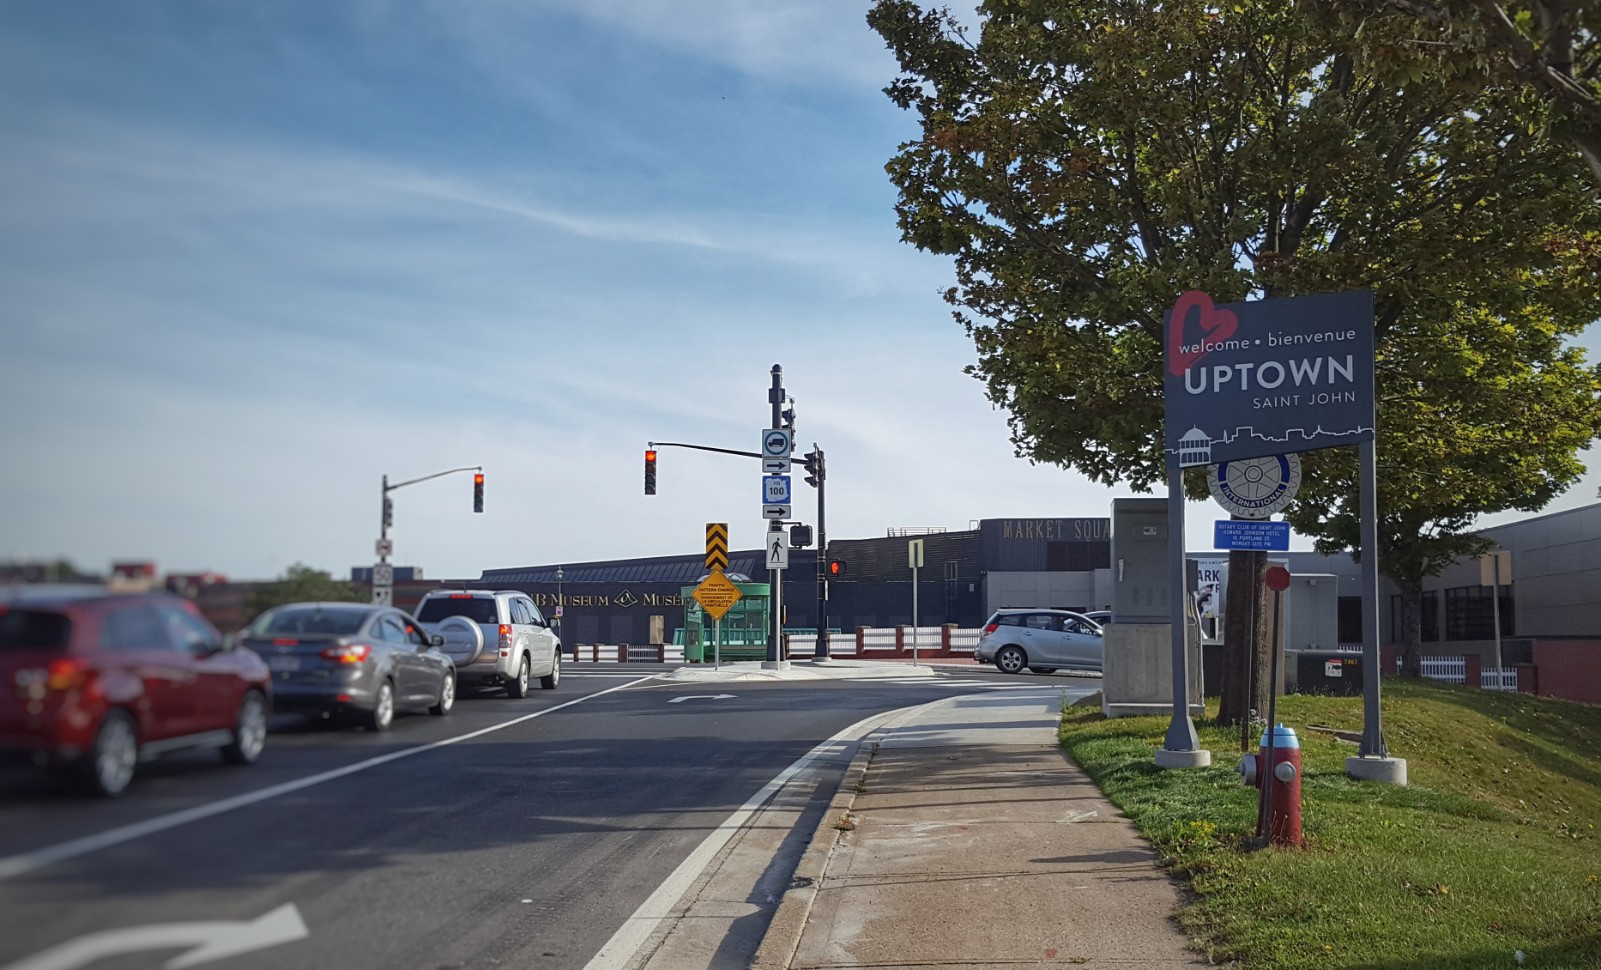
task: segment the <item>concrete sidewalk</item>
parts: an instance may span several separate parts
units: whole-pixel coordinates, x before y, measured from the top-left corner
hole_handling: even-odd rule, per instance
[[[1159,968],[1208,966],[1170,917],[1183,898],[1179,886],[1158,868],[1155,855],[1130,824],[1063,753],[1056,740],[1063,690],[1044,684],[1041,690],[964,696],[930,705],[864,739],[770,924],[754,966],[770,970],[937,967],[946,970],[1051,964]]]

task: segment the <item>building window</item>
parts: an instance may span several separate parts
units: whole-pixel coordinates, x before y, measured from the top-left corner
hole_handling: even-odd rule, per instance
[[[1492,588],[1487,586],[1466,586],[1446,590],[1446,637],[1453,640],[1490,640],[1495,638],[1495,605],[1492,599]],[[1501,634],[1508,637],[1515,628],[1514,601],[1510,587],[1504,587],[1500,599]]]
[[[1338,598],[1337,611],[1337,639],[1340,644],[1354,644],[1362,642],[1363,625],[1362,618],[1362,600],[1360,596],[1343,596]],[[1392,603],[1397,602],[1400,597],[1392,597]],[[1398,625],[1392,628],[1399,629]],[[1392,618],[1392,624],[1396,621]]]
[[[1420,611],[1421,615],[1420,642],[1436,642],[1440,640],[1438,598],[1438,591],[1423,591],[1420,600]],[[1404,628],[1401,595],[1392,595],[1391,600],[1391,638],[1393,642],[1402,642],[1404,635]],[[1341,642],[1357,642],[1345,640],[1344,610],[1346,598],[1341,597]],[[1355,602],[1359,610],[1360,598],[1352,598]],[[1356,629],[1360,632],[1360,619],[1358,615]]]
[[[1441,640],[1440,625],[1439,592],[1435,590],[1423,591],[1421,601],[1422,607],[1421,642],[1437,642]]]

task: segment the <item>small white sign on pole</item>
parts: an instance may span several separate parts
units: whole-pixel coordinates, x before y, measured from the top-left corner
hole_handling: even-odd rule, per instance
[[[789,561],[789,542],[787,532],[769,532],[766,547],[766,565],[768,569],[782,570],[787,569]]]

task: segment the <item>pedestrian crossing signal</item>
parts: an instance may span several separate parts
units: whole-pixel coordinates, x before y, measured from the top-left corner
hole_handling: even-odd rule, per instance
[[[838,559],[830,559],[828,562],[828,572],[831,577],[841,577],[845,575],[847,571],[847,565],[845,561]]]

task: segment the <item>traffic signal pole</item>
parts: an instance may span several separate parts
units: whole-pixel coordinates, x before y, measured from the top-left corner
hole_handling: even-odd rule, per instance
[[[393,525],[393,507],[390,492],[412,485],[447,475],[470,471],[475,472],[474,495],[474,512],[482,512],[484,477],[482,473],[483,466],[464,466],[392,484],[385,473],[382,478],[381,493],[381,521],[378,548],[379,559],[378,566],[383,567],[388,566],[390,557],[387,551],[389,547],[387,531]],[[373,603],[386,603],[392,602],[392,585],[384,585],[380,594],[380,585],[375,574],[373,586]]]
[[[825,493],[826,473],[824,453],[815,441],[810,455],[813,475],[810,479],[817,489],[818,508],[817,515],[816,579],[817,591],[817,618],[818,626],[813,659],[824,660],[830,659],[829,619],[828,615],[829,583],[826,530],[825,523]]]
[[[782,660],[782,582],[783,570],[769,569],[772,617],[773,624],[767,645],[766,662],[777,668]],[[783,426],[783,405],[787,396],[782,384],[782,367],[776,363],[771,369],[772,384],[768,392],[772,419],[769,428],[779,428]],[[783,524],[777,519],[769,521],[769,534],[782,532]]]
[[[814,442],[812,453],[799,457],[789,457],[790,466],[800,465],[812,473],[807,482],[816,486],[818,495],[817,530],[818,637],[815,658],[827,660],[830,656],[830,639],[828,634],[829,576],[825,522],[825,502],[826,470],[823,450]],[[724,448],[690,443],[653,441],[646,444],[649,454],[663,447],[677,447],[759,459],[765,457],[758,452]],[[778,531],[783,525],[775,521],[771,531]]]

